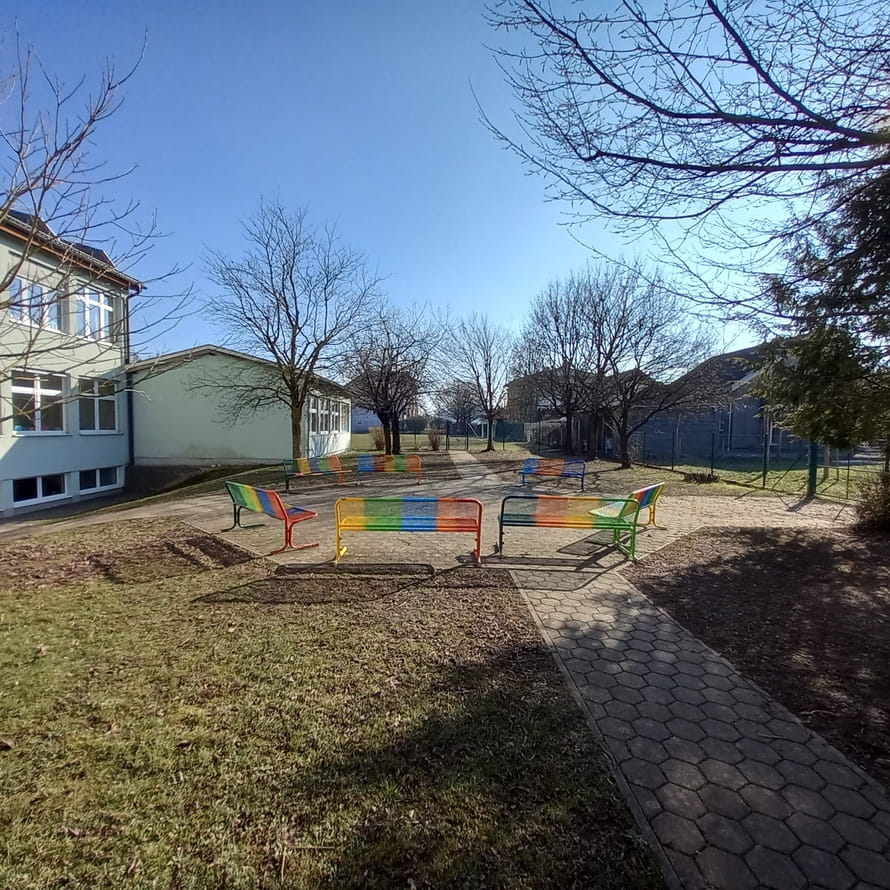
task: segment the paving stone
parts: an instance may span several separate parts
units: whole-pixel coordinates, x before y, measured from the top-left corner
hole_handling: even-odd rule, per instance
[[[639,713],[643,716],[649,719],[661,722],[666,722],[674,716],[670,709],[665,705],[644,701],[637,706]]]
[[[742,824],[753,839],[755,843],[782,853],[789,854],[801,844],[797,836],[787,828],[783,822],[760,813],[752,813],[743,820]]]
[[[633,755],[638,758],[655,764],[659,764],[668,759],[669,755],[662,743],[643,737],[635,737],[629,741],[628,746]]]
[[[673,716],[695,723],[704,720],[705,716],[701,709],[696,706],[683,701],[676,701],[668,706]]]
[[[867,821],[844,813],[838,813],[830,820],[831,824],[848,843],[877,852],[883,850],[887,845],[887,837]],[[888,860],[888,876],[890,876],[890,860]]]
[[[730,692],[723,690],[708,687],[700,691],[704,699],[720,704],[731,706],[736,702],[735,698]]]
[[[613,698],[624,703],[635,706],[635,708],[641,704],[645,704],[641,694],[635,689],[622,686],[618,686],[612,690]]]
[[[758,761],[747,759],[738,764],[739,771],[752,783],[774,790],[779,790],[787,784],[787,779],[773,767]]]
[[[770,731],[780,738],[801,743],[806,742],[808,737],[808,731],[800,724],[787,719],[777,718],[773,718],[767,725]]]
[[[740,856],[715,847],[708,847],[695,859],[699,869],[711,888],[721,888],[721,890],[753,890],[759,886],[757,880]]]
[[[702,705],[706,700],[702,691],[686,688],[678,685],[673,691],[673,695],[676,700],[682,702],[692,705]]]
[[[666,690],[671,690],[675,688],[676,684],[672,676],[666,676],[656,673],[650,673],[644,678],[647,681],[648,685]]]
[[[696,677],[702,677],[705,673],[704,669],[698,664],[688,659],[688,657],[684,657],[684,658],[676,662],[676,668],[678,673],[690,675]]]
[[[850,870],[833,854],[809,845],[803,845],[792,856],[795,863],[807,877],[812,884],[816,884],[829,890],[848,890],[856,883],[856,879]]]
[[[654,791],[665,810],[685,817],[694,820],[703,816],[706,811],[704,804],[695,792],[671,782],[669,782]]]
[[[701,706],[701,710],[709,717],[731,724],[735,722],[739,716],[734,709],[728,706],[713,702],[709,702]]]
[[[783,760],[776,764],[776,769],[786,778],[789,783],[801,786],[817,792],[822,790],[826,785],[825,780],[811,768],[792,761]]]
[[[652,827],[660,841],[667,846],[690,855],[698,852],[704,845],[704,839],[695,823],[672,812],[662,812],[652,820]]]
[[[721,760],[709,759],[698,765],[702,772],[709,782],[729,788],[736,791],[748,784],[748,780],[732,765]]]
[[[687,673],[677,673],[675,676],[676,685],[688,689],[695,690],[699,690],[703,689],[705,685],[703,680],[698,677],[692,676]],[[714,679],[723,679],[718,677],[714,677]]]
[[[731,724],[710,718],[707,718],[699,724],[701,728],[707,736],[716,738],[731,742],[737,742],[741,737],[741,733]]]
[[[614,676],[619,686],[628,687],[632,689],[636,692],[647,685],[645,680],[637,674],[623,670]],[[642,700],[642,695],[640,695],[638,700]]]
[[[712,689],[727,691],[734,689],[736,685],[730,678],[716,674],[705,674],[703,678],[704,685]]]
[[[722,786],[712,785],[707,785],[699,790],[698,794],[707,810],[733,819],[739,820],[751,813],[751,809],[738,793]]]
[[[677,851],[668,849],[666,855],[684,890],[711,890],[713,885],[703,877],[696,863],[697,859]]]
[[[749,784],[742,788],[739,793],[752,810],[781,820],[789,817],[792,811],[785,799],[780,793],[754,785]]]
[[[631,790],[640,807],[647,819],[651,821],[658,813],[662,812],[663,808],[661,803],[653,791],[647,788],[637,785],[632,785]]]
[[[668,734],[694,742],[699,742],[706,737],[706,733],[700,724],[694,723],[678,718],[674,718],[666,724]]]
[[[853,816],[865,819],[872,817],[875,812],[875,808],[862,794],[848,788],[829,785],[823,791],[824,797],[841,812]]]
[[[586,676],[586,682],[592,685],[600,686],[604,688],[612,688],[617,684],[615,678],[601,670],[589,672]]]
[[[632,738],[635,734],[634,728],[629,724],[622,720],[612,717],[608,717],[598,722],[598,727],[604,736],[614,738],[622,741]]]
[[[621,769],[627,780],[633,784],[652,790],[656,789],[665,784],[666,779],[660,768],[653,762],[636,757],[621,762]]]
[[[796,742],[783,739],[779,739],[774,742],[773,748],[785,759],[807,766],[814,764],[817,758],[806,746]]]
[[[736,764],[743,760],[743,756],[736,745],[721,739],[711,738],[707,738],[702,741],[701,746],[709,757],[729,763]]]
[[[663,741],[667,739],[671,736],[671,732],[665,724],[642,717],[640,717],[633,722],[633,729],[639,735],[659,741]]]
[[[669,781],[693,791],[697,790],[706,784],[706,780],[699,768],[682,760],[672,758],[662,763],[662,770]]]
[[[780,793],[793,809],[811,816],[827,820],[835,813],[835,809],[822,795],[805,788],[793,784],[781,789]]]
[[[674,696],[670,691],[647,684],[647,686],[641,690],[643,697],[648,701],[657,704],[665,705],[675,700]]]
[[[788,856],[761,846],[756,846],[745,855],[745,861],[759,882],[759,886],[769,888],[773,890],[795,890],[807,887],[808,881],[804,875]]]
[[[588,684],[579,687],[581,696],[587,701],[601,705],[613,698],[611,692],[603,687]]]
[[[842,763],[825,760],[820,760],[813,764],[813,769],[831,785],[841,786],[850,789],[858,789],[862,784],[862,779],[854,770]]]
[[[886,888],[890,885],[888,878],[888,864],[890,860],[884,855],[856,846],[849,846],[840,854],[841,858],[856,877],[862,881],[869,882],[877,887]]]
[[[672,757],[694,764],[698,763],[705,759],[706,755],[702,748],[698,743],[685,739],[673,737],[668,739],[663,743],[665,748]]]
[[[729,664],[724,661],[706,658],[703,662],[703,666],[707,673],[715,674],[728,677],[735,671],[733,669]]]
[[[803,843],[831,853],[838,853],[846,842],[827,821],[799,812],[791,815],[786,822],[789,827]]]
[[[713,812],[709,812],[696,821],[708,844],[715,846],[729,853],[742,854],[751,848],[754,844],[748,831],[738,819],[723,816]]]
[[[743,702],[736,702],[732,707],[739,717],[757,723],[766,723],[770,720],[770,715],[758,705],[754,705]]]

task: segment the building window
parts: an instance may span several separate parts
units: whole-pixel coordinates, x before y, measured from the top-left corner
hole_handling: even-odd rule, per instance
[[[61,398],[65,383],[64,376],[38,372],[12,371],[12,388],[13,428],[16,433],[53,432],[64,432],[63,402]]]
[[[312,396],[309,399],[310,431],[312,433],[319,433],[319,414],[318,405],[319,401],[316,397]]]
[[[80,379],[78,386],[79,425],[80,431],[117,431],[117,400],[114,381],[105,379]]]
[[[65,474],[52,474],[37,477],[23,478],[13,480],[13,502],[19,504],[63,497],[66,493]]]
[[[350,408],[349,404],[345,402],[340,402],[340,432],[344,433],[348,433],[350,429]]]
[[[16,277],[10,285],[10,298],[9,311],[12,318],[20,322],[59,331],[63,330],[62,319],[63,321],[62,304],[54,290],[37,283]]]
[[[77,292],[75,303],[76,325],[76,331],[78,335],[95,340],[106,341],[112,339],[112,329],[114,310],[114,299],[109,295],[93,289],[87,288]]]
[[[80,471],[79,476],[79,490],[83,492],[100,489],[116,487],[118,484],[118,467],[105,467],[105,468],[85,470]]]

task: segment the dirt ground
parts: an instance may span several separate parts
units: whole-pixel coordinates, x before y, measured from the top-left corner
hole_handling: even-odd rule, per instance
[[[890,787],[890,540],[839,530],[774,528],[713,528],[684,537],[624,571],[630,581],[691,631],[735,664],[741,672],[762,686],[801,719],[885,785]]]

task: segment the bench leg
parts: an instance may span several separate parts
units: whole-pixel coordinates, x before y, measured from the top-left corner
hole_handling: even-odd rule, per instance
[[[298,545],[293,545],[293,528],[299,522],[311,517],[306,517],[303,519],[299,519],[294,522],[289,522],[285,521],[285,542],[283,547],[273,551],[269,555],[275,555],[290,549],[297,550],[308,549],[319,546],[319,542],[314,542]]]
[[[241,507],[237,505],[233,505],[233,524],[230,526],[222,530],[223,532],[232,530],[236,527],[240,527],[240,513]]]

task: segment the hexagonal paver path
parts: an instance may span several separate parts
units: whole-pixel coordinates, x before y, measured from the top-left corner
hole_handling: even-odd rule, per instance
[[[516,570],[514,578],[530,602],[543,631],[615,764],[617,776],[642,827],[662,851],[669,882],[682,888],[753,888],[847,890],[890,887],[890,801],[879,785],[691,634],[612,571],[601,575],[579,589],[568,589],[556,576],[546,590]]]

